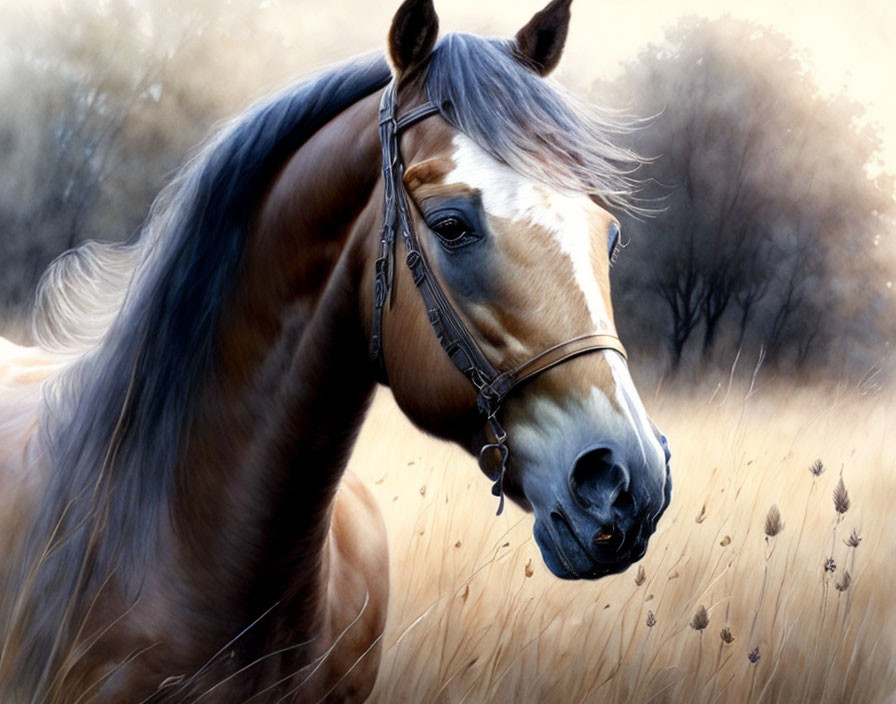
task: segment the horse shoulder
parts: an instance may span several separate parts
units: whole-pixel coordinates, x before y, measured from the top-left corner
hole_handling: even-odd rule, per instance
[[[382,636],[385,626],[389,591],[388,552],[385,525],[378,504],[369,489],[352,472],[348,471],[344,475],[334,503],[326,556],[328,571],[326,622],[322,644],[325,651],[331,649],[324,661],[329,674],[325,677],[331,690],[326,699],[334,701],[364,701],[373,688],[382,652]]]

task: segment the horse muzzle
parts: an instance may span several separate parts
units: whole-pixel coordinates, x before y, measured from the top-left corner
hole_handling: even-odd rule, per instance
[[[524,481],[524,493],[536,516],[534,534],[545,563],[554,575],[567,579],[594,579],[621,572],[645,555],[650,536],[655,532],[658,521],[669,504],[671,496],[670,455],[665,437],[659,434],[656,438],[662,448],[662,455],[656,458],[642,452],[634,454],[610,443],[601,443],[586,448],[578,454],[566,474],[565,483],[551,482],[547,490]]]

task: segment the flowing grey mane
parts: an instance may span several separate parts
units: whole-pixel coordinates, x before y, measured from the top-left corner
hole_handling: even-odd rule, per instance
[[[633,126],[613,119],[594,106],[571,94],[554,81],[546,80],[530,70],[522,69],[509,41],[458,33],[445,36],[436,47],[426,68],[425,83],[430,101],[440,108],[442,116],[491,155],[527,177],[547,184],[564,192],[594,194],[623,209],[633,209],[631,201],[638,185],[629,175],[641,162],[636,155],[613,144],[611,136],[632,131]]]
[[[95,593],[111,574],[119,573],[131,600],[139,593],[141,568],[155,549],[155,536],[144,529],[168,511],[168,494],[179,478],[177,456],[194,421],[196,399],[203,380],[214,373],[214,345],[218,324],[245,250],[251,217],[283,162],[324,125],[354,103],[384,86],[392,75],[382,55],[367,55],[331,68],[251,108],[212,139],[161,194],[138,241],[124,245],[87,243],[59,258],[45,275],[36,303],[35,337],[70,362],[44,384],[39,437],[51,471],[40,512],[31,528],[18,570],[18,583],[30,585],[13,610],[0,611],[0,631],[21,640],[21,691],[41,692],[57,655],[40,647],[76,630],[73,605]],[[71,601],[39,598],[46,593],[70,595]],[[104,296],[92,297],[97,287],[104,287]],[[98,541],[105,532],[116,539]]]

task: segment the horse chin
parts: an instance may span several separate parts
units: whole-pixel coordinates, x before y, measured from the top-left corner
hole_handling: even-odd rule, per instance
[[[582,536],[593,532],[593,527],[588,519],[583,523],[581,515],[576,517],[557,503],[551,511],[542,511],[535,508],[534,537],[540,549],[544,563],[555,577],[568,580],[585,579],[596,579],[623,572],[643,558],[647,550],[649,539],[655,531],[658,522],[668,506],[671,498],[671,479],[667,463],[665,480],[662,492],[654,509],[639,517],[629,528],[626,535],[618,541],[604,545],[588,544]]]
[[[635,562],[642,558],[646,550],[646,543],[634,552],[616,559],[605,561],[598,561],[588,555],[574,537],[551,532],[540,519],[536,519],[533,531],[544,562],[553,575],[561,579],[574,580],[587,579],[592,580],[623,572]]]

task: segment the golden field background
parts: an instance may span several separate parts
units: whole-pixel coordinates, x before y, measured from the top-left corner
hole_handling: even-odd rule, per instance
[[[391,554],[391,595],[382,666],[371,702],[848,702],[865,703],[896,701],[896,624],[891,591],[896,584],[896,535],[889,520],[896,491],[896,459],[889,445],[896,422],[896,404],[885,394],[864,397],[856,391],[766,389],[646,397],[649,411],[671,441],[674,496],[642,562],[619,575],[592,582],[563,582],[547,572],[531,534],[532,518],[512,505],[498,518],[489,483],[462,451],[421,435],[405,420],[385,389],[379,393],[350,465],[375,492],[387,521]],[[845,514],[836,513],[832,496],[841,474],[851,504]],[[785,528],[768,539],[764,525],[771,505],[778,506]],[[708,611],[709,625],[700,632],[691,625],[700,606]],[[819,458],[826,470],[816,479],[808,469]],[[856,548],[845,543],[854,530],[861,540]],[[833,556],[837,570],[825,573],[825,561]],[[725,643],[721,629],[728,628],[734,641]],[[747,656],[759,648],[756,663]]]
[[[391,598],[382,665],[372,702],[605,702],[614,704],[748,702],[877,704],[896,701],[896,533],[890,520],[896,500],[896,399],[891,389],[870,396],[851,390],[790,389],[774,383],[751,393],[741,388],[669,393],[644,386],[647,408],[671,442],[674,496],[643,561],[622,574],[595,582],[562,582],[548,573],[532,537],[532,518],[512,505],[498,518],[489,483],[469,456],[414,430],[382,390],[365,427],[350,465],[376,494],[388,527],[391,556]],[[856,2],[692,0],[615,3],[575,0],[569,42],[557,78],[578,93],[585,93],[596,79],[609,79],[683,15],[722,16],[758,22],[790,36],[825,95],[843,91],[866,106],[865,124],[880,124],[883,141],[878,169],[896,169],[896,49],[896,4],[878,0]],[[398,0],[235,0],[226,6],[244,6],[258,32],[209,46],[216,71],[195,70],[186,77],[220,100],[227,113],[319,66],[382,46]],[[548,0],[436,0],[444,29],[511,36]],[[60,5],[77,14],[87,0],[4,0],[0,5],[0,26],[50,26]],[[831,497],[841,473],[851,504],[838,522]],[[784,530],[766,541],[765,521],[772,504],[780,509]],[[709,625],[700,632],[690,625],[701,605],[708,611]],[[191,0],[182,7],[222,8],[215,0]],[[808,468],[820,458],[827,470],[815,479]],[[0,75],[16,45],[0,53]],[[862,541],[854,548],[844,543],[854,529]],[[823,571],[829,557],[837,564],[834,573]],[[727,644],[719,634],[726,627],[734,640]]]

